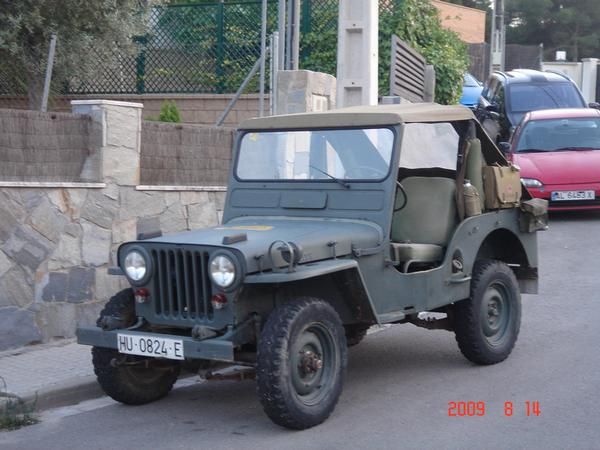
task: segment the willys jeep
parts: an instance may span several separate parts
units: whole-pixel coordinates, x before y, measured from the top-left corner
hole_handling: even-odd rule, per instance
[[[412,323],[421,327],[454,331],[460,350],[468,360],[478,364],[495,364],[507,358],[516,342],[521,320],[521,292],[537,293],[537,230],[545,226],[544,208],[523,208],[530,198],[516,174],[517,191],[483,175],[499,171],[501,177],[516,169],[510,166],[466,107],[419,104],[347,108],[333,111],[253,119],[240,124],[221,226],[121,244],[117,256],[119,268],[133,287],[116,294],[105,307],[95,327],[78,328],[78,342],[92,346],[93,363],[99,383],[111,398],[127,404],[144,404],[167,395],[183,368],[209,375],[213,366],[225,363],[254,373],[260,401],[271,420],[284,427],[303,429],[322,423],[332,412],[341,393],[347,362],[347,346],[357,344],[372,325]]]

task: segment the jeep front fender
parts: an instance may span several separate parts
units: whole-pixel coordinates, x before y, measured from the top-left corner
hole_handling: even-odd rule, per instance
[[[256,285],[257,284],[269,284],[292,283],[304,280],[310,280],[340,273],[345,273],[352,279],[354,284],[353,295],[355,301],[362,305],[361,309],[366,308],[368,312],[363,309],[362,312],[367,314],[374,321],[379,322],[378,317],[372,299],[362,275],[357,261],[353,259],[334,259],[304,264],[295,266],[291,272],[286,269],[282,271],[261,273],[247,275],[244,280],[244,284]]]

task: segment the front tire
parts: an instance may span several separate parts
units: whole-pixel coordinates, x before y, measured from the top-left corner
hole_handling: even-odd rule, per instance
[[[149,358],[122,354],[113,349],[100,347],[92,347],[92,361],[97,379],[104,392],[116,401],[131,405],[140,405],[157,400],[167,395],[180,374],[180,364]],[[105,326],[109,323],[118,323],[123,326],[131,326],[135,318],[134,300],[132,290],[126,289],[113,296],[102,311],[97,322],[98,326]],[[153,363],[146,367],[146,363]]]
[[[357,324],[353,324],[344,326],[347,345],[348,347],[352,347],[358,345],[366,336],[367,332],[369,328],[369,325]]]
[[[270,315],[261,334],[257,356],[257,389],[260,400],[266,413],[273,422],[284,427],[295,429],[306,429],[319,424],[326,420],[334,409],[342,390],[347,362],[346,340],[341,320],[332,306],[323,300],[304,297],[278,307]]]
[[[505,360],[511,352],[517,340],[521,321],[521,298],[517,280],[512,270],[503,262],[492,260],[476,262],[471,283],[471,295],[469,299],[456,303],[454,307],[454,324],[456,339],[461,352],[469,360],[477,364],[486,365],[494,364]]]

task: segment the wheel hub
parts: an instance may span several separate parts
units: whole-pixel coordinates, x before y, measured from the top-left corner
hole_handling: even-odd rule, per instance
[[[299,365],[299,369],[306,375],[316,372],[323,367],[323,362],[322,357],[311,350],[302,350],[300,353],[301,357]]]
[[[482,328],[485,337],[491,345],[499,345],[504,339],[510,320],[510,306],[506,289],[502,284],[498,283],[489,286],[484,295],[481,310]]]

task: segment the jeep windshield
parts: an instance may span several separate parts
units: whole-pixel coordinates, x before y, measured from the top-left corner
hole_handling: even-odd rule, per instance
[[[377,181],[385,178],[389,173],[391,157],[394,144],[394,132],[388,128],[273,131],[246,132],[241,139],[236,168],[236,177],[241,180],[313,180],[333,182],[343,180]]]

